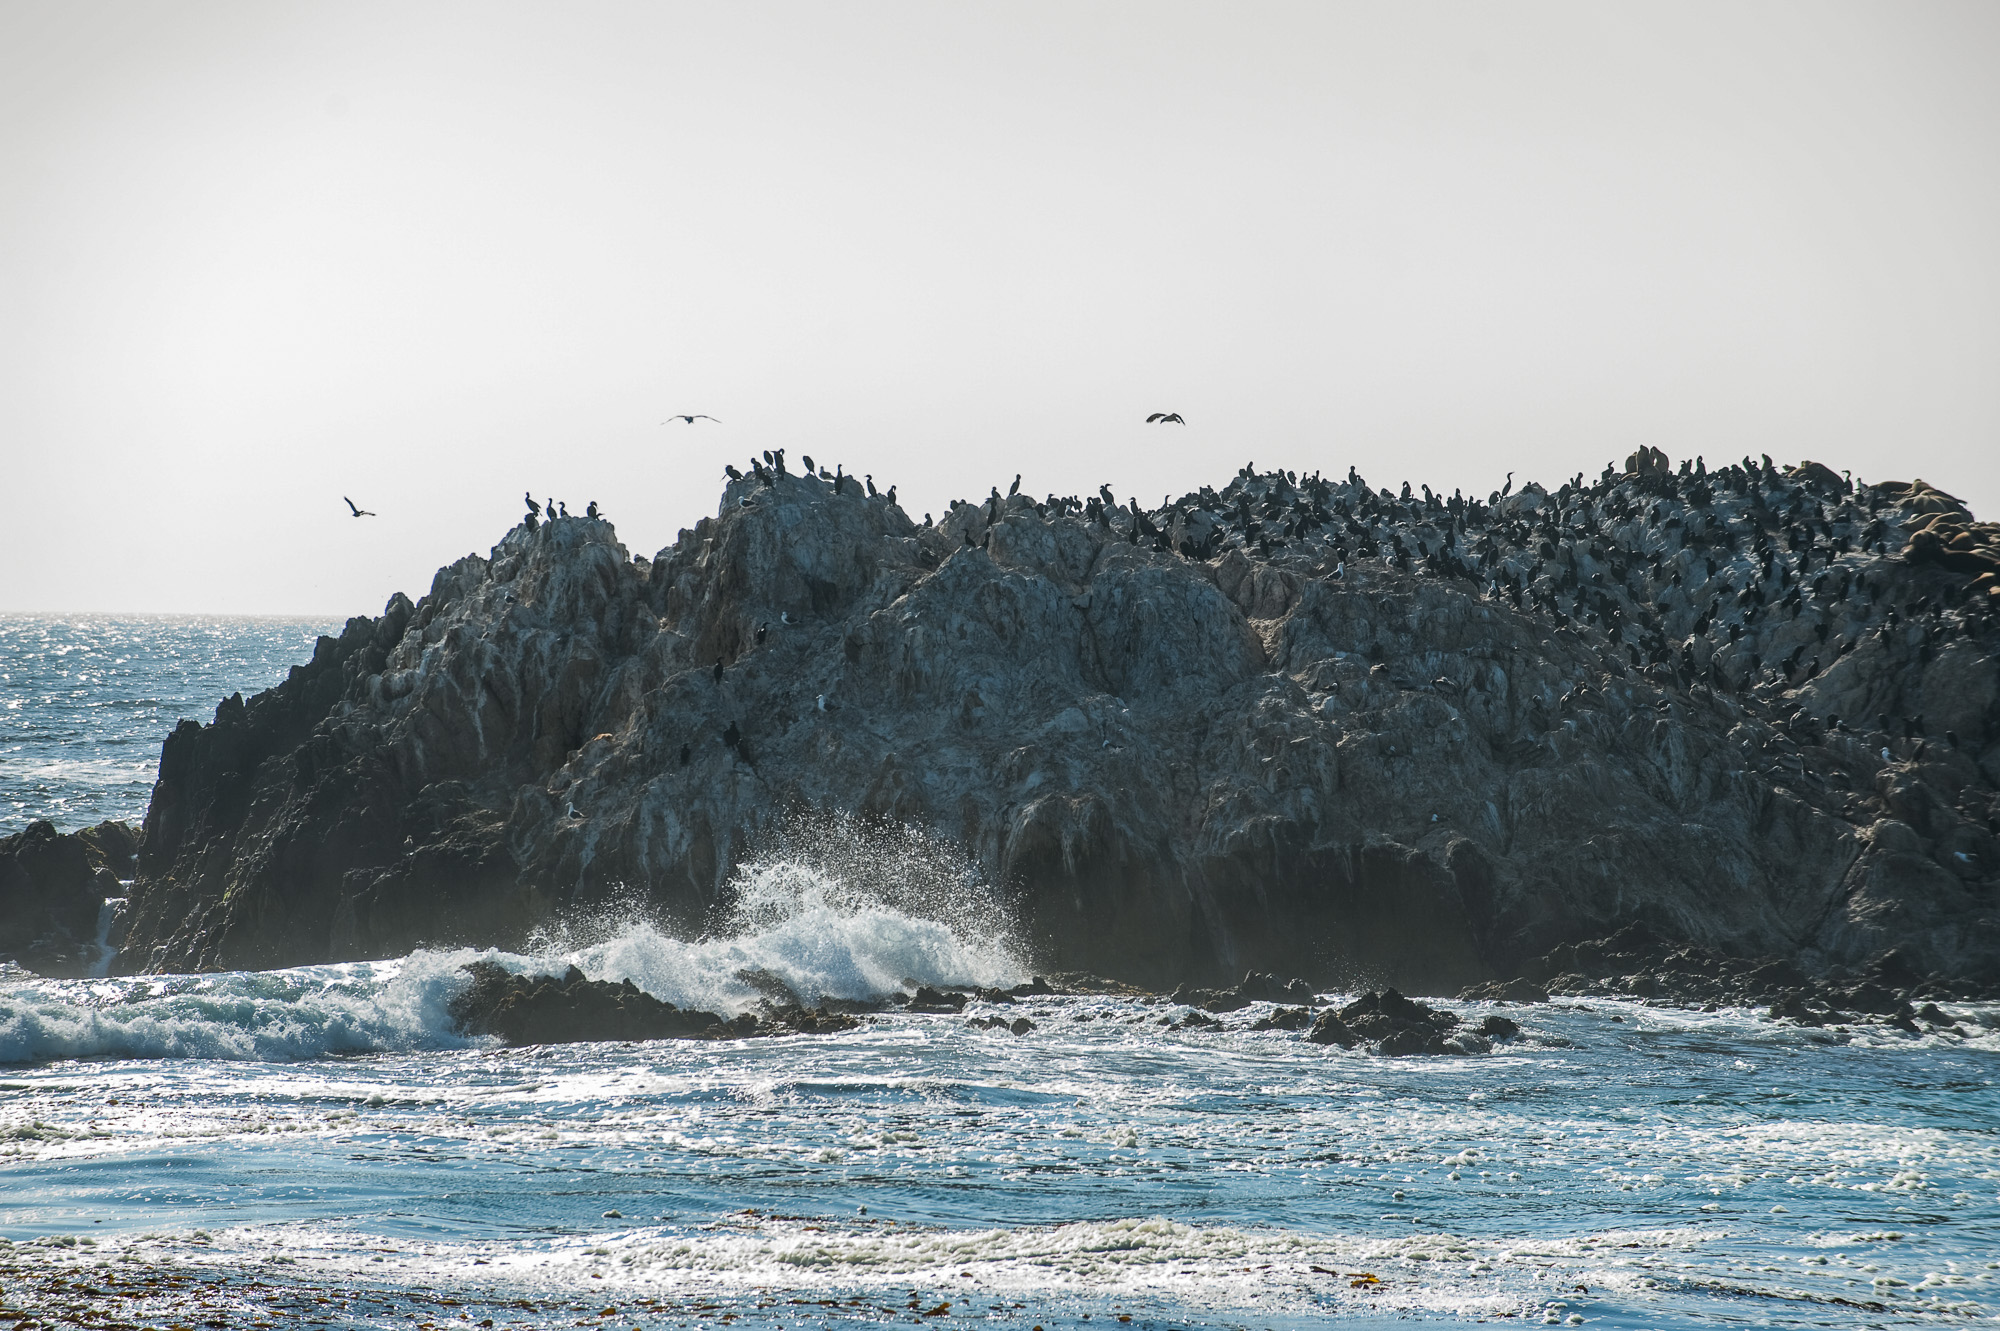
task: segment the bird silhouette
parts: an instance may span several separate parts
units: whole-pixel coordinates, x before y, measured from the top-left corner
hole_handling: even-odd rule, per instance
[[[378,516],[371,511],[359,509],[350,498],[343,496],[343,498],[350,508],[352,515],[357,518],[367,516]]]
[[[1178,412],[1172,413],[1156,412],[1146,417],[1146,423],[1176,423],[1186,425],[1183,418]]]
[[[706,419],[720,423],[718,419],[709,415],[696,413],[698,414],[680,414],[674,415],[661,422],[662,425],[670,423],[674,420],[680,420],[691,425],[696,419]]]

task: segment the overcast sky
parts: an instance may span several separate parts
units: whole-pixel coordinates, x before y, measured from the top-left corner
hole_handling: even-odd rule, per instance
[[[1918,475],[2000,515],[2000,4],[1025,3],[104,3],[0,4],[0,609],[375,613],[393,590],[422,594],[438,564],[491,546],[518,516],[522,490],[606,507],[633,552],[652,554],[717,503],[722,464],[775,446],[896,485],[913,517],[1022,477],[1029,492],[1179,494],[1250,462],[1487,493],[1503,481],[1591,473],[1643,443],[1680,456],[1814,458],[1872,479]],[[669,412],[709,412],[722,423],[660,425]],[[1181,411],[1187,428],[1142,425],[1153,410]],[[354,521],[341,495],[381,514]]]

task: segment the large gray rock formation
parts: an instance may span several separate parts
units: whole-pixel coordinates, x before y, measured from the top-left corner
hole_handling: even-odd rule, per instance
[[[840,810],[918,825],[960,846],[1009,900],[1038,963],[1163,985],[1264,969],[1423,991],[1517,973],[1523,960],[1630,923],[1729,954],[1784,954],[1810,969],[1899,947],[1950,973],[2000,975],[1997,623],[1988,581],[1903,548],[1905,535],[1963,507],[1925,486],[1856,488],[1817,465],[1671,472],[1658,455],[1634,455],[1626,474],[1469,502],[1254,471],[1161,509],[998,496],[920,527],[887,498],[771,470],[728,484],[718,511],[650,560],[630,558],[607,521],[571,518],[513,529],[491,552],[439,570],[427,596],[351,622],[278,687],[169,736],[146,826],[126,967],[253,967],[397,953],[419,943],[514,943],[565,909],[635,897],[690,931],[726,909],[732,868],[799,810]]]

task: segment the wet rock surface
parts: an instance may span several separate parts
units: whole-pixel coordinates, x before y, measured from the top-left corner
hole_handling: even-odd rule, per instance
[[[83,976],[96,961],[100,918],[106,899],[121,894],[120,880],[132,876],[138,839],[134,829],[112,820],[70,834],[59,833],[51,822],[43,820],[0,840],[0,960],[11,960],[44,976]]]
[[[1690,959],[1645,972],[1670,989],[1703,958],[1781,957],[1813,980],[1900,948],[1923,975],[1988,985],[2000,978],[2000,630],[1988,532],[1948,495],[1918,482],[1861,486],[1818,464],[1671,465],[1636,454],[1622,471],[1478,499],[1254,470],[1166,505],[995,495],[918,523],[885,496],[761,466],[727,486],[718,511],[651,559],[629,557],[606,521],[574,518],[517,527],[489,552],[440,570],[426,596],[351,622],[280,686],[169,737],[147,823],[122,967],[187,970],[400,954],[416,944],[516,944],[554,917],[628,894],[690,932],[727,910],[732,870],[796,810],[840,810],[923,827],[960,847],[1007,897],[1037,964],[1163,989],[1222,984],[1248,967],[1429,993],[1517,977],[1556,992],[1566,971],[1529,975],[1530,963],[1640,923]]]
[[[713,1012],[679,1008],[644,992],[630,982],[592,981],[573,965],[562,977],[516,974],[490,961],[465,966],[470,983],[451,1003],[452,1017],[466,1034],[497,1036],[508,1045],[675,1039],[736,1039],[785,1034],[827,1034],[856,1028],[856,1017],[819,1008],[783,1007],[764,1013],[743,1013],[729,1019]]]

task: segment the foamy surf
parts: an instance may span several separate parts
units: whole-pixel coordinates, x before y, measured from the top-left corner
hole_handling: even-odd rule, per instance
[[[714,935],[692,940],[674,938],[646,920],[592,921],[588,944],[555,941],[528,954],[468,949],[418,951],[400,959],[260,972],[81,980],[0,979],[0,1064],[91,1058],[196,1058],[272,1061],[463,1047],[474,1042],[457,1032],[449,1006],[466,982],[462,967],[474,960],[489,960],[516,972],[561,974],[574,965],[592,980],[625,981],[675,1005],[734,1014],[769,1003],[877,999],[915,985],[959,987],[1008,985],[1024,977],[999,914],[933,845],[917,839],[899,859],[893,842],[861,882],[787,855],[746,866],[735,881],[736,908]]]

